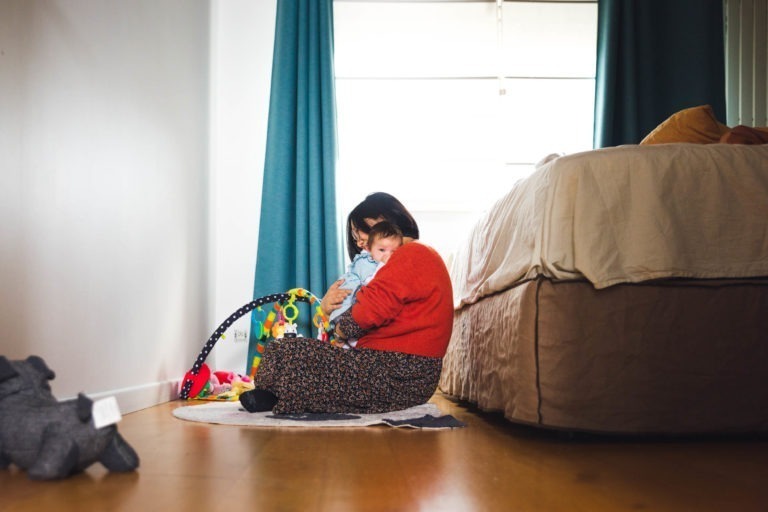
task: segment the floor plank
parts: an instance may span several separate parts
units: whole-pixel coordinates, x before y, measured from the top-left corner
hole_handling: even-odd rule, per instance
[[[187,403],[172,402],[126,415],[118,428],[142,458],[139,471],[128,474],[110,474],[99,464],[60,482],[34,482],[16,468],[0,471],[0,511],[175,511],[179,510],[362,511],[615,511],[628,510],[765,511],[768,501],[768,439],[644,439],[572,437],[511,424],[496,414],[485,414],[437,395],[433,400],[443,411],[467,423],[468,428],[436,431],[399,429],[383,426],[359,428],[255,428],[194,423],[173,418],[171,410]]]

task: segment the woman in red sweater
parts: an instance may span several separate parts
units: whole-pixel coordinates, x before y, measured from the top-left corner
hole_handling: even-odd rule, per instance
[[[377,273],[375,278],[358,292],[356,303],[337,320],[337,335],[342,338],[353,337],[358,339],[356,348],[348,350],[309,338],[285,339],[271,343],[266,350],[255,379],[255,390],[240,395],[241,404],[251,412],[271,410],[275,413],[321,412],[330,413],[377,413],[403,409],[427,402],[437,388],[444,355],[450,338],[453,316],[451,283],[442,258],[431,248],[417,241],[419,234],[415,220],[397,199],[385,192],[370,195],[350,213],[347,223],[347,248],[351,259],[364,247],[370,227],[383,219],[396,224],[403,233],[403,244]],[[337,309],[349,291],[341,288],[338,281],[328,290],[321,304],[326,314]]]

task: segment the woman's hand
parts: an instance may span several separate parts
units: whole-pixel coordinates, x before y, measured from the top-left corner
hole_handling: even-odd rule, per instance
[[[341,279],[335,282],[331,285],[323,298],[322,298],[320,306],[325,315],[329,315],[333,311],[340,308],[343,301],[351,292],[351,290],[340,288],[344,281]]]

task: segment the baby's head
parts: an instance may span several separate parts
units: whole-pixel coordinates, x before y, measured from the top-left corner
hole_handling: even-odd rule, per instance
[[[376,262],[386,263],[393,252],[403,244],[403,235],[401,230],[393,223],[386,221],[380,221],[373,226],[368,234],[367,249]]]

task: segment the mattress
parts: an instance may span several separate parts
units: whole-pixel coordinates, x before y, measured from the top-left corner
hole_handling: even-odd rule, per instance
[[[546,161],[528,178],[519,182],[480,218],[465,242],[452,258],[451,271],[454,288],[454,305],[458,308],[540,276],[556,280],[584,279],[600,290],[617,284],[674,278],[739,278],[768,275],[768,146],[743,146],[724,144],[664,144],[648,146],[622,146],[563,156]]]
[[[768,279],[669,280],[636,284],[620,284],[598,290],[588,280],[560,281],[540,277],[486,297],[455,312],[453,332],[439,388],[447,394],[476,404],[483,410],[501,411],[511,421],[556,429],[604,433],[641,434],[682,434],[768,432],[768,388],[765,384],[768,350]]]

